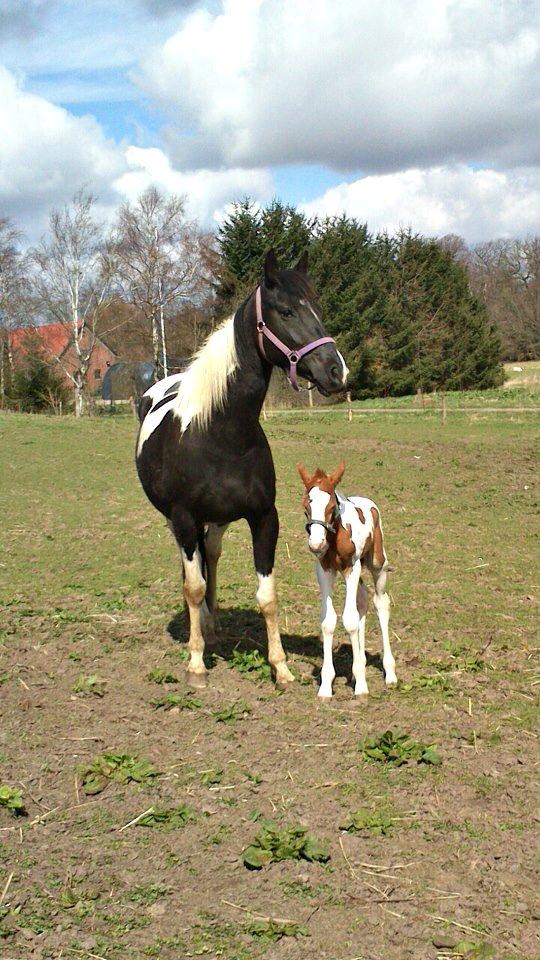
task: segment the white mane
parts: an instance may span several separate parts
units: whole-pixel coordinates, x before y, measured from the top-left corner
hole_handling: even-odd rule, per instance
[[[229,379],[238,367],[234,330],[234,317],[230,317],[210,335],[181,377],[179,389],[173,408],[174,415],[180,419],[184,432],[192,421],[201,428],[206,427],[215,411],[223,408],[227,392]]]

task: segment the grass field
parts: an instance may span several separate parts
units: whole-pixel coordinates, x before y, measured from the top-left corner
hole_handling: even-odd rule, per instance
[[[264,650],[262,622],[254,607],[255,580],[245,524],[229,529],[220,568],[221,642],[210,661],[210,687],[193,695],[184,684],[186,623],[181,612],[178,556],[163,522],[144,499],[132,465],[134,424],[126,418],[63,419],[0,415],[2,451],[0,589],[0,785],[20,790],[26,813],[16,814],[17,794],[0,793],[0,956],[17,960],[84,958],[183,960],[188,957],[291,960],[442,960],[448,958],[531,960],[540,956],[535,866],[538,661],[534,596],[538,417],[518,412],[501,416],[487,414],[411,417],[365,415],[348,424],[329,415],[280,415],[266,424],[276,461],[281,532],[277,560],[283,635],[299,683],[282,695],[275,691],[256,652]],[[374,611],[368,617],[370,702],[360,705],[351,694],[349,646],[337,653],[336,695],[330,706],[316,702],[316,679],[320,665],[317,588],[305,541],[296,460],[331,467],[343,457],[348,461],[343,490],[375,497],[382,510],[391,574],[393,647],[401,686],[391,694],[384,689]],[[309,862],[303,835],[274,834],[274,846],[294,857],[248,870],[241,854],[256,838],[267,817],[279,829],[304,826],[331,856],[326,862]],[[364,740],[389,730],[435,747],[442,763],[392,763],[367,757]]]

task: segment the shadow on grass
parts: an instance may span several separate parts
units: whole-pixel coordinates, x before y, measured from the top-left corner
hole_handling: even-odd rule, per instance
[[[218,632],[217,643],[207,647],[206,666],[211,669],[214,662],[213,655],[226,661],[230,660],[234,650],[247,651],[256,648],[266,657],[266,631],[263,617],[256,610],[241,607],[235,608],[219,608],[218,615]],[[312,677],[319,679],[322,660],[322,646],[319,636],[313,633],[302,635],[282,631],[281,635],[285,652],[307,660],[312,665]],[[350,683],[352,678],[352,656],[349,642],[342,642],[334,651],[333,657],[336,676],[345,677]],[[182,644],[187,643],[189,631],[187,612],[182,609],[176,613],[168,625],[168,632],[174,641]],[[374,667],[383,673],[381,654],[372,655],[366,651],[367,665]],[[316,665],[312,662],[314,658],[318,659]]]

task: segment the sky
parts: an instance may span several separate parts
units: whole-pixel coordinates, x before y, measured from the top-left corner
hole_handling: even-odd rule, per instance
[[[297,0],[0,0],[0,216],[12,217],[33,242],[45,231],[50,210],[67,203],[80,187],[96,194],[101,215],[109,219],[120,202],[134,199],[148,185],[185,196],[188,212],[206,228],[216,228],[234,200],[249,196],[263,205],[276,196],[314,215],[350,214],[375,231],[408,227],[430,236],[458,233],[470,243],[540,232],[540,5],[534,0]]]

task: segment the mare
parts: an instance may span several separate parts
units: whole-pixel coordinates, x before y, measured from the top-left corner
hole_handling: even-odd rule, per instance
[[[259,419],[274,365],[286,369],[293,389],[298,389],[297,372],[326,396],[344,389],[348,371],[333,339],[325,334],[315,293],[307,274],[307,255],[303,256],[293,270],[281,270],[273,250],[266,254],[262,282],[229,319],[214,331],[184,372],[156,383],[142,398],[136,456],[137,472],[149,501],[165,516],[180,550],[184,580],[184,595],[190,618],[188,680],[194,686],[204,686],[208,680],[204,659],[205,642],[215,641],[215,623],[217,568],[223,535],[229,523],[245,518],[250,526],[258,585],[256,597],[266,623],[269,661],[279,686],[285,686],[294,679],[288,667],[279,632],[274,571],[274,561],[279,525],[275,502],[275,472],[271,451]]]

